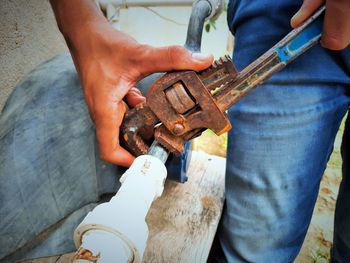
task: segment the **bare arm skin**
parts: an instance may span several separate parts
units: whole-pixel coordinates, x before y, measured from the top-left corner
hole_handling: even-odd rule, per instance
[[[157,48],[141,44],[131,37],[111,27],[93,0],[50,0],[59,28],[65,38],[84,89],[85,98],[92,118],[96,126],[96,132],[101,158],[112,163],[124,166],[130,166],[135,157],[121,147],[119,143],[119,129],[127,106],[123,100],[124,98],[131,108],[145,99],[134,86],[137,81],[150,74],[155,72],[188,69],[199,71],[210,66],[213,60],[213,55],[193,54],[181,46],[172,46]]]
[[[302,7],[300,9],[291,20],[291,24],[294,28],[298,26],[315,12],[322,4],[326,3],[326,11],[325,15],[323,31],[323,35],[321,40],[321,44],[326,48],[333,50],[341,50],[347,47],[350,43],[350,0],[304,0]]]

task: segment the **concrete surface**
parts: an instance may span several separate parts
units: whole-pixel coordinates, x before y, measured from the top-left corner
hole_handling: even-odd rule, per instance
[[[7,98],[16,84],[21,80],[24,75],[40,63],[65,50],[66,50],[65,43],[58,30],[48,1],[38,0],[1,0],[0,7],[0,68],[1,66],[0,77],[1,81],[0,88],[0,111],[2,108]]]

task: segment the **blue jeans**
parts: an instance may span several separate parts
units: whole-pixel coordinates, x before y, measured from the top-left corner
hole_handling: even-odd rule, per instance
[[[350,60],[350,49],[341,52],[329,52],[318,46],[303,55],[255,91],[233,107],[228,113],[233,127],[229,134],[226,182],[226,202],[218,235],[223,254],[216,259],[222,262],[292,262],[299,252],[308,228],[319,189],[320,181],[333,148],[334,140],[341,121],[349,108]],[[300,7],[301,1],[282,1],[277,3],[269,0],[255,1],[231,1],[229,6],[228,21],[235,36],[234,61],[240,70],[282,38],[289,30],[289,18]],[[344,133],[342,150],[344,175],[337,202],[335,221],[335,232],[331,259],[335,262],[350,262],[350,216],[349,153],[350,125],[348,120]]]
[[[219,234],[222,247],[228,262],[292,262],[299,252],[308,228],[317,196],[321,178],[332,150],[334,141],[340,122],[347,111],[350,99],[346,94],[344,87],[337,85],[282,85],[265,84],[232,109],[229,113],[233,128],[229,137],[226,183],[226,203]],[[350,257],[350,224],[350,218],[348,200],[341,198],[342,194],[349,193],[350,189],[343,188],[338,199],[338,206],[342,206],[341,210],[337,209],[336,229],[340,227],[341,231],[336,232],[340,241],[345,241],[345,247],[340,248],[344,262],[349,262]],[[346,128],[344,138],[347,138],[350,131]],[[343,159],[346,166],[350,160]],[[335,245],[334,252],[338,251]]]

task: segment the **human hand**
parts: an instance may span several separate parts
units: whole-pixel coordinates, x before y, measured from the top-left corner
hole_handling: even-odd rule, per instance
[[[209,66],[213,59],[209,56],[202,57],[198,56],[193,56],[189,51],[182,47],[178,46],[174,46],[162,48],[156,48],[140,44],[130,37],[126,35],[109,28],[109,26],[96,28],[96,32],[89,34],[89,39],[84,39],[84,46],[73,51],[73,55],[83,87],[85,96],[90,112],[91,116],[95,123],[96,127],[96,132],[101,158],[109,162],[125,166],[129,166],[132,162],[134,158],[131,154],[121,147],[119,143],[119,129],[125,112],[127,107],[123,100],[124,97],[129,106],[133,107],[144,100],[139,91],[134,86],[140,79],[154,72],[187,69],[200,70]]]
[[[180,46],[173,46],[158,48],[140,44],[131,37],[112,28],[96,7],[92,1],[80,0],[51,0],[60,29],[65,37],[81,81],[90,114],[96,126],[96,133],[101,159],[122,166],[130,166],[135,157],[119,145],[119,130],[124,114],[128,107],[125,102],[132,107],[145,100],[141,93],[133,86],[142,78],[155,72],[190,69],[197,71],[204,69],[210,66],[213,60],[213,56],[193,53]]]
[[[326,3],[326,8],[324,21],[323,32],[321,42],[322,46],[329,49],[334,50],[341,50],[347,47],[350,43],[350,0],[304,0],[303,4],[299,11],[295,14],[291,20],[291,24],[294,29],[296,27],[309,18],[320,6]]]

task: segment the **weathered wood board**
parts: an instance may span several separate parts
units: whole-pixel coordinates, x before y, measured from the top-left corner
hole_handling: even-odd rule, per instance
[[[147,217],[150,233],[144,256],[143,262],[162,263],[202,263],[206,262],[215,234],[222,211],[224,200],[224,187],[225,159],[220,157],[210,155],[200,152],[193,152],[193,153],[188,175],[189,179],[185,184],[181,184],[170,181],[166,182],[165,189],[162,197],[155,201],[152,205]],[[54,262],[58,263],[69,262],[72,257],[73,253],[64,255],[25,261],[27,263],[49,263]]]

